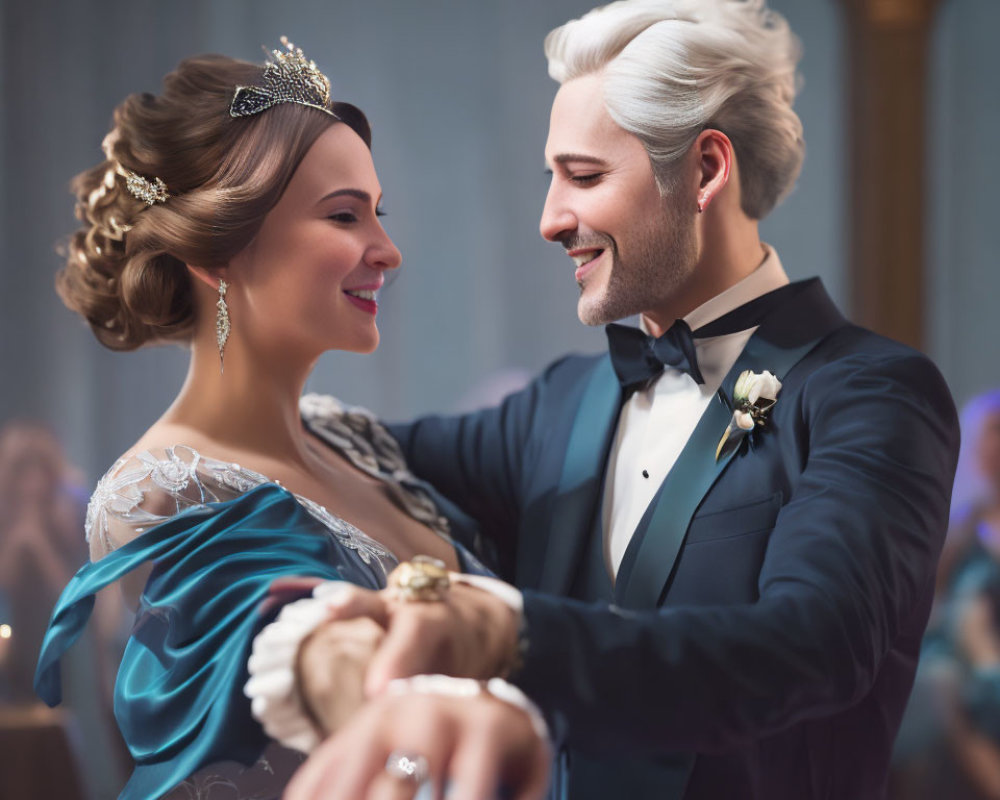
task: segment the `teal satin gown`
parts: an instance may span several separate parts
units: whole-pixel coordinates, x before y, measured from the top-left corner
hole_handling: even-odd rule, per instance
[[[119,800],[145,800],[161,797],[185,783],[187,788],[170,797],[235,797],[229,788],[214,795],[205,786],[228,783],[214,765],[253,765],[261,759],[266,782],[239,797],[275,798],[301,756],[284,759],[288,775],[278,775],[262,754],[277,747],[253,718],[242,688],[248,679],[247,664],[254,635],[276,615],[262,616],[258,610],[272,581],[283,576],[304,576],[345,581],[370,589],[382,589],[396,558],[352,526],[259,475],[243,470],[258,486],[233,486],[231,474],[225,483],[237,490],[235,498],[217,502],[202,502],[155,525],[78,571],[57,602],[41,651],[35,679],[36,693],[51,706],[61,702],[60,661],[88,622],[98,591],[140,568],[150,569],[116,680],[113,711],[136,767]],[[221,463],[196,456],[185,466],[170,451],[171,460],[157,463],[159,485],[188,490],[196,468],[221,471]],[[468,550],[454,544],[464,571],[490,574]],[[429,521],[441,506],[426,503],[432,492],[425,488],[420,499],[427,507]],[[199,773],[210,776],[199,785],[189,779]],[[172,464],[184,467],[167,474],[162,469]],[[435,497],[451,517],[453,509]],[[126,489],[117,498],[131,496]]]

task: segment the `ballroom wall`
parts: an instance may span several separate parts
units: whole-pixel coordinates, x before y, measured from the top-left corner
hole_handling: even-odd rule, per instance
[[[592,0],[426,0],[418,4],[395,0],[174,0],[0,0],[0,246],[0,420],[28,417],[49,421],[67,444],[72,458],[95,479],[169,403],[184,376],[185,353],[174,346],[121,355],[102,351],[79,320],[62,308],[51,287],[60,262],[53,247],[74,227],[68,178],[95,161],[115,103],[128,92],[157,89],[161,76],[187,54],[214,51],[260,61],[260,45],[287,33],[330,75],[336,96],[364,107],[373,124],[375,161],[385,193],[386,227],[404,254],[403,269],[382,297],[380,350],[372,357],[332,353],[322,359],[309,385],[394,418],[468,404],[470,391],[500,370],[537,370],[562,352],[600,349],[604,334],[577,322],[572,266],[558,247],[541,241],[536,228],[546,188],[542,159],[549,105],[557,86],[547,77],[540,43],[548,29],[589,9]],[[993,0],[950,0],[941,10],[932,59],[931,148],[927,161],[933,192],[925,234],[929,243],[928,342],[959,400],[997,381],[997,321],[993,308],[1000,284],[992,262],[998,246],[990,189],[1000,176],[995,150],[1000,127],[988,38],[1000,22],[1000,4]],[[774,0],[804,41],[803,88],[799,104],[809,151],[796,192],[761,227],[794,279],[818,273],[840,303],[848,296],[846,257],[845,45],[839,0]]]
[[[929,351],[941,368],[960,404],[978,392],[1000,385],[1000,233],[996,198],[1000,175],[1000,91],[997,86],[997,32],[1000,28],[1000,3],[995,0],[947,0],[940,10],[931,49],[928,167],[929,193],[925,234],[928,243],[927,288],[927,316]]]

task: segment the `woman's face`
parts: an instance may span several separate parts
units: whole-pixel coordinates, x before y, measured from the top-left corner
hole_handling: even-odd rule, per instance
[[[399,267],[401,256],[379,222],[377,208],[382,195],[369,149],[354,131],[344,124],[333,124],[317,139],[298,167],[276,206],[267,214],[255,239],[231,261],[226,278],[230,286],[227,296],[234,335],[245,337],[252,352],[262,356],[269,351],[282,358],[314,358],[329,348],[368,353],[378,345],[375,292],[383,285],[385,271]]]

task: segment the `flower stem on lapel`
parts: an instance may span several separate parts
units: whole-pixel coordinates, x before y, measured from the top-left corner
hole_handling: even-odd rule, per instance
[[[717,461],[737,448],[746,436],[756,427],[765,425],[768,413],[775,403],[782,384],[770,371],[756,373],[750,370],[744,370],[736,381],[733,393],[733,402],[730,406],[733,410],[732,418],[717,447],[715,457]]]

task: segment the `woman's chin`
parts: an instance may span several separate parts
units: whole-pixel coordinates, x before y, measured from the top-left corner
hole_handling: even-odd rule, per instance
[[[380,341],[380,336],[378,330],[373,326],[372,332],[361,335],[349,342],[344,343],[334,349],[361,354],[369,354],[373,352],[378,348]]]

